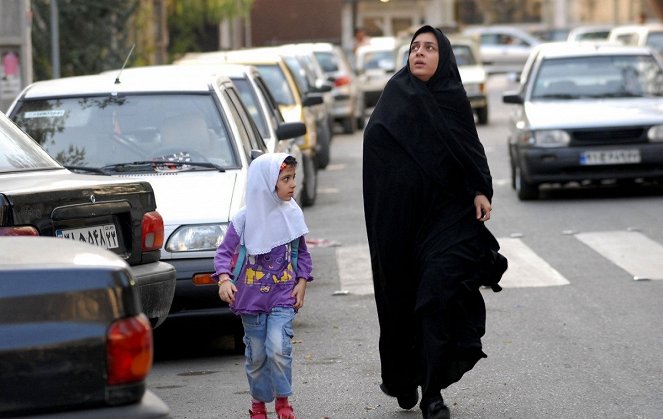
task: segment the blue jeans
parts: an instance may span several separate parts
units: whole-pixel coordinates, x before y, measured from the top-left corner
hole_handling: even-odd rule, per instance
[[[270,402],[276,397],[286,397],[292,395],[292,345],[293,331],[292,324],[295,314],[294,307],[274,307],[270,313],[262,313],[254,315],[241,314],[244,329],[245,357],[245,368],[252,397],[257,401]]]

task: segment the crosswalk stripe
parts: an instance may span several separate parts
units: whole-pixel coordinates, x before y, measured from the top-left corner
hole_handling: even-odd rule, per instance
[[[577,233],[575,237],[612,262],[630,274],[635,279],[663,280],[663,246],[636,231],[605,231],[603,232]]]
[[[504,288],[557,286],[569,284],[569,281],[527,246],[519,238],[502,238],[498,240],[501,248],[500,251],[509,261],[509,267],[499,284]]]
[[[370,257],[368,245],[362,244],[336,248],[336,258],[338,266],[341,285],[341,291],[346,291],[349,293],[357,295],[366,295],[374,293],[372,278],[372,273],[370,261]]]

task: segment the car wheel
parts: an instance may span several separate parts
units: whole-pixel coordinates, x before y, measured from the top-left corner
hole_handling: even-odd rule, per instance
[[[510,166],[511,172],[510,170],[511,178],[511,186],[513,190],[516,190],[516,168],[515,163],[511,159]]]
[[[326,168],[330,161],[330,137],[329,133],[325,128],[318,133],[318,148],[316,157],[317,159],[318,168],[322,169]]]
[[[528,182],[524,179],[523,179],[520,167],[516,166],[515,171],[515,187],[517,195],[520,200],[536,200],[539,195],[538,185]]]
[[[477,110],[478,125],[484,125],[488,124],[488,108],[486,105],[485,107],[479,108]]]
[[[310,206],[314,205],[317,195],[317,174],[318,168],[314,158],[304,155],[303,160],[305,175],[305,180],[302,195],[302,206]]]
[[[357,120],[352,116],[351,116],[344,118],[341,122],[344,135],[345,134],[351,134],[355,132],[357,127]]]

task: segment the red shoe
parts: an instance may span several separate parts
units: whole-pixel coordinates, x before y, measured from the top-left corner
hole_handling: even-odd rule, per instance
[[[252,404],[251,410],[249,410],[250,415],[250,419],[267,419],[267,414],[266,407],[264,402],[259,402],[253,401]]]
[[[288,402],[287,396],[282,398],[276,398],[275,408],[277,415],[277,419],[296,419],[292,406]]]

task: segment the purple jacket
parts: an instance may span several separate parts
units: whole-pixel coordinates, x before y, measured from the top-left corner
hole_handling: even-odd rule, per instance
[[[246,314],[269,313],[273,307],[281,306],[292,307],[295,301],[291,295],[298,278],[303,278],[312,282],[312,260],[303,235],[299,239],[297,271],[296,278],[291,265],[290,243],[273,248],[270,253],[258,255],[246,255],[245,261],[238,278],[233,278],[238,291],[235,296],[235,301],[230,307],[235,314]],[[240,248],[240,238],[231,223],[223,240],[217,249],[214,261],[215,272],[212,276],[217,279],[220,274],[226,273],[232,276],[231,261],[235,252]]]

